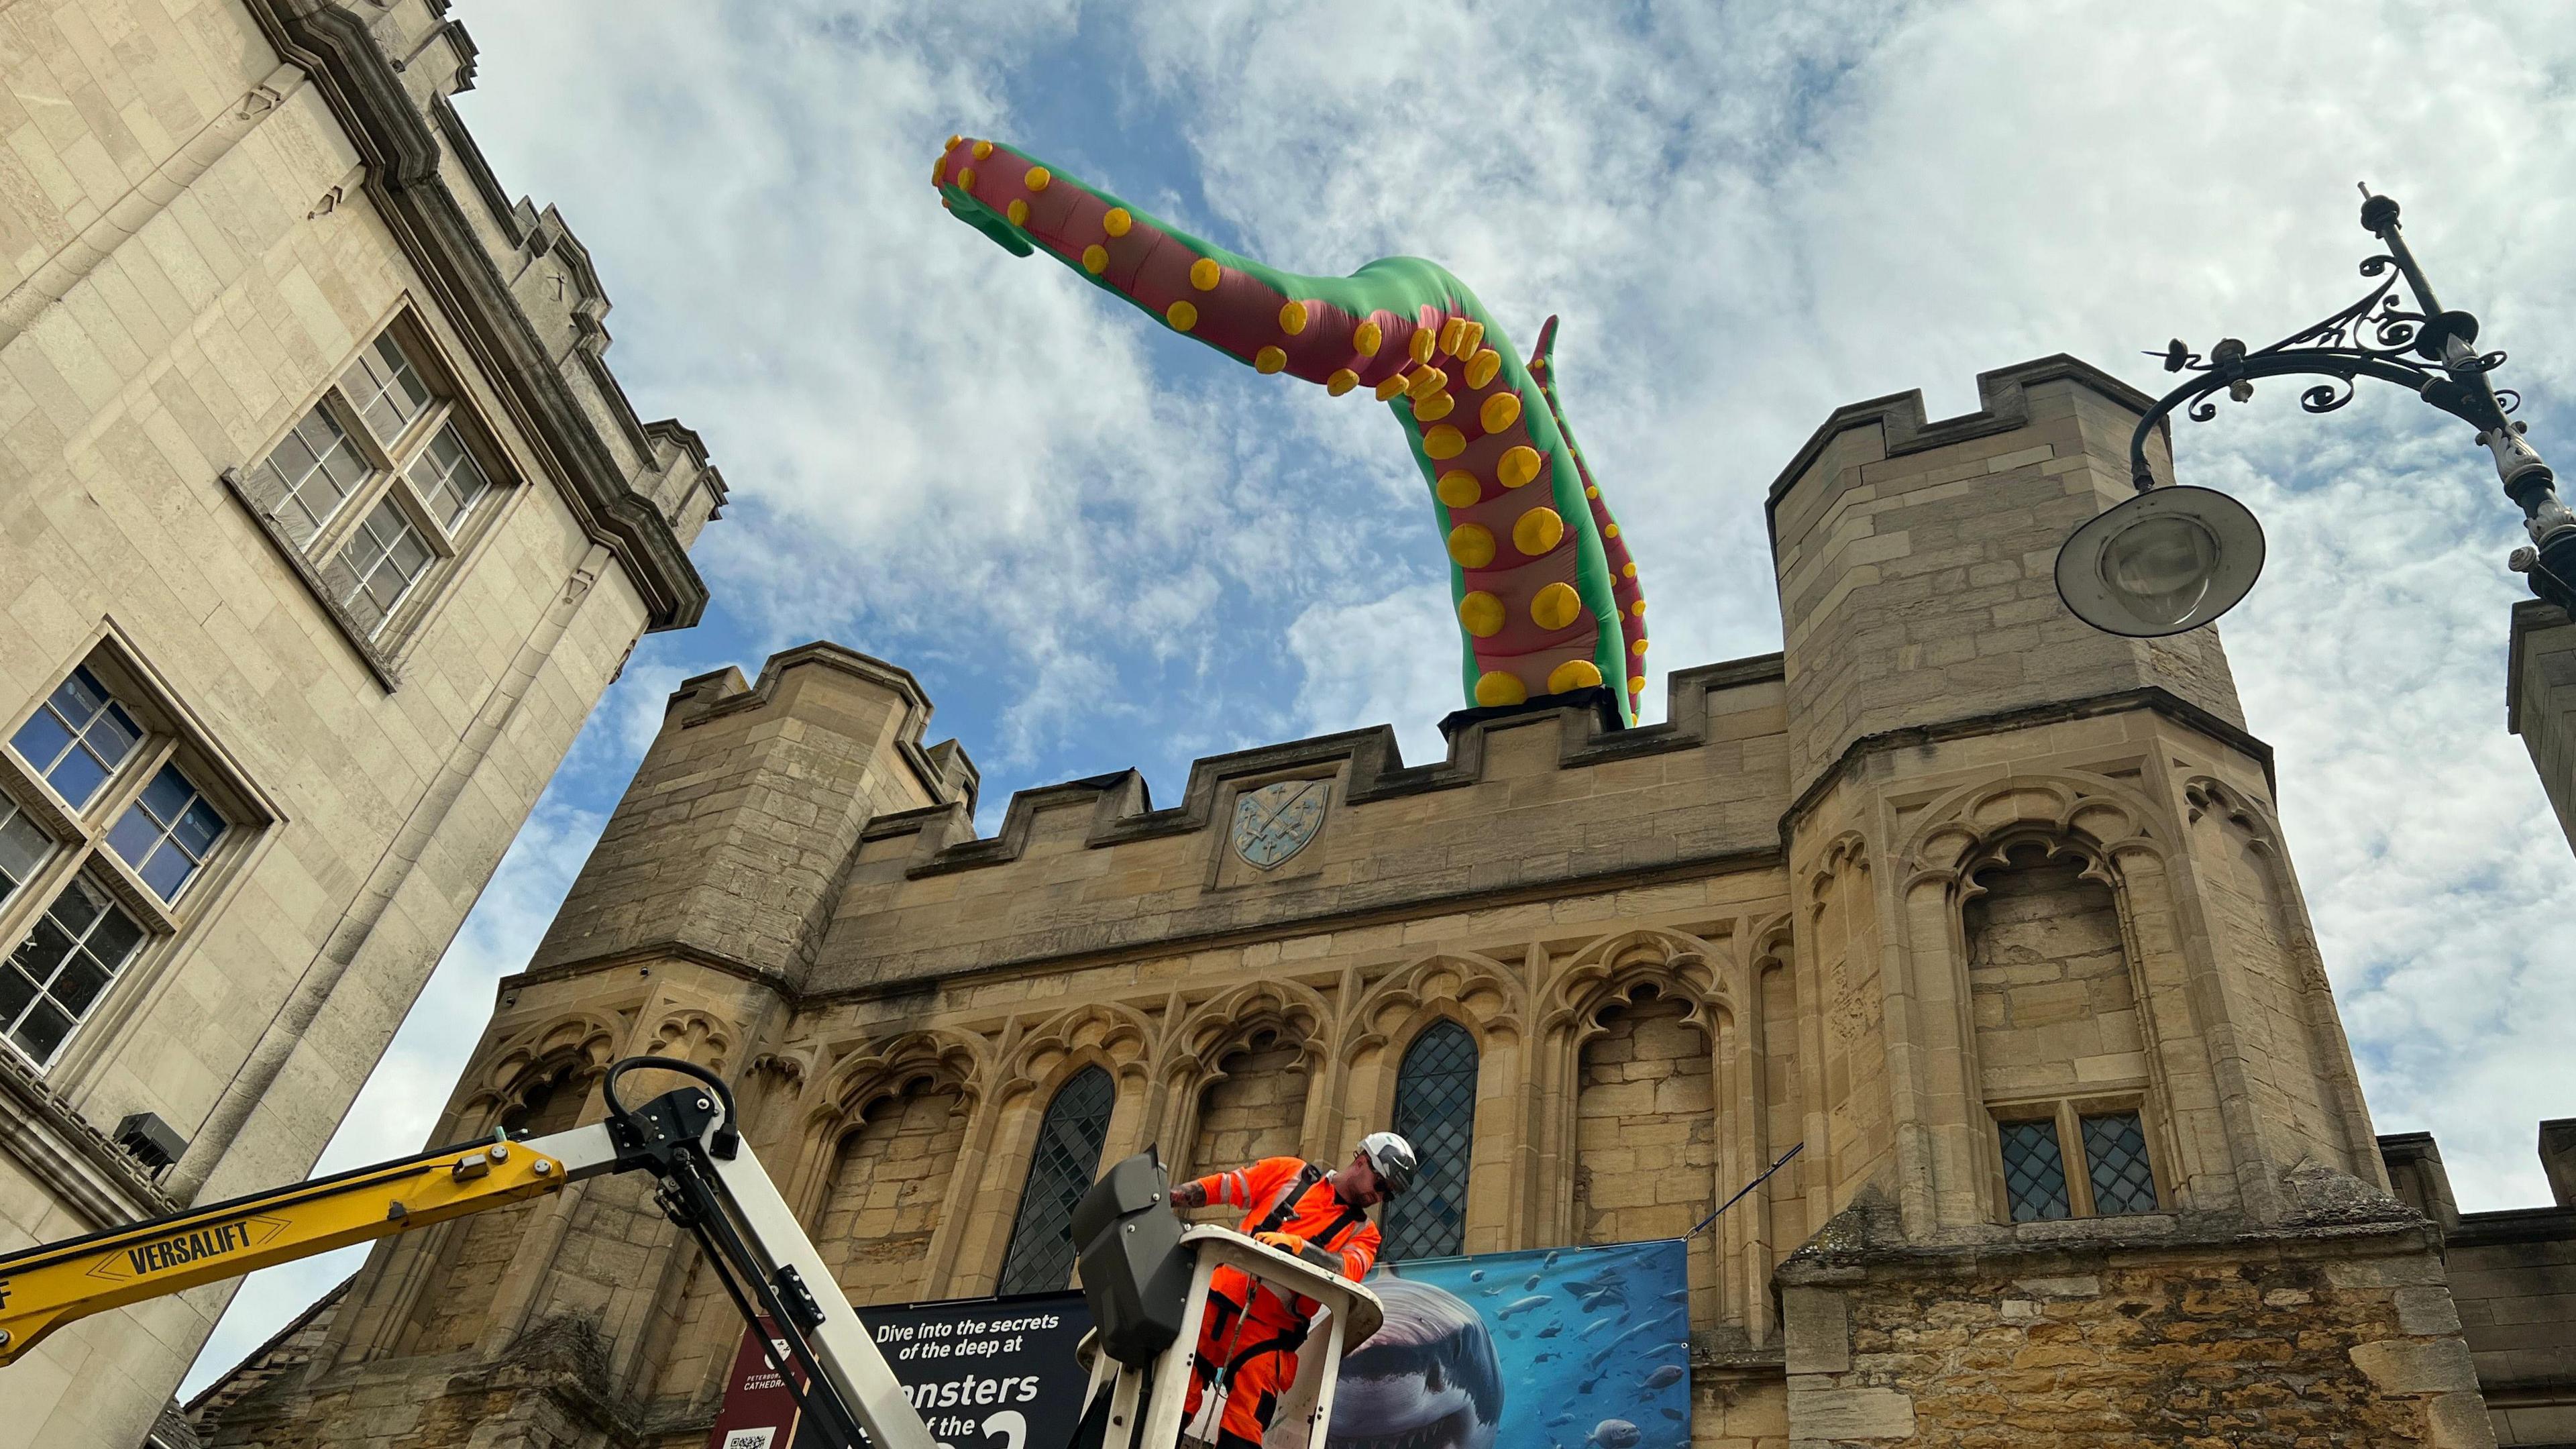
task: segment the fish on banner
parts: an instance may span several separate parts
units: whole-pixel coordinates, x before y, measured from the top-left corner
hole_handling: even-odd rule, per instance
[[[1385,1305],[1384,1326],[1345,1360],[1336,1393],[1327,1449],[1495,1449],[1495,1445],[1587,1449],[1687,1449],[1691,1437],[1685,1242],[1673,1240],[1418,1260],[1384,1266],[1367,1281]]]

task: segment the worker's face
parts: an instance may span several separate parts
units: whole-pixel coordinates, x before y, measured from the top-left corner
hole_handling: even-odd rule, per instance
[[[1336,1178],[1337,1195],[1353,1206],[1365,1208],[1381,1203],[1387,1196],[1366,1153],[1355,1153],[1353,1159]]]

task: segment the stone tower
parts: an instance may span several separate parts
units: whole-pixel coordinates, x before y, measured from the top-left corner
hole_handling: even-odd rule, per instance
[[[509,981],[440,1131],[445,1139],[595,1116],[599,1066],[628,1051],[681,1051],[738,1082],[750,1138],[859,1305],[1062,1285],[1026,1268],[1040,1130],[1083,1083],[1098,1161],[1153,1145],[1185,1172],[1273,1152],[1329,1157],[1398,1113],[1430,1048],[1466,1079],[1439,1190],[1455,1219],[1406,1236],[1423,1255],[1681,1237],[1793,1146],[1796,1158],[1687,1246],[1695,1444],[2195,1442],[2266,1430],[2404,1444],[2480,1444],[2485,1423],[2429,1223],[2392,1197],[2273,813],[2269,751],[2245,731],[2214,634],[2146,645],[2091,633],[2062,610],[2049,571],[2060,538],[2126,492],[2125,441],[2147,399],[2082,363],[2057,357],[1985,375],[1979,413],[1931,424],[1911,393],[1835,412],[1771,490],[1785,651],[1673,673],[1664,723],[1612,733],[1582,710],[1541,710],[1461,724],[1444,759],[1407,766],[1379,728],[1198,760],[1179,802],[1157,809],[1132,771],[1018,793],[993,838],[972,836],[973,773],[954,746],[919,747],[926,704],[901,670],[821,644],[687,686],[529,972]],[[582,1193],[380,1247],[339,1304],[199,1410],[217,1444],[462,1443],[500,1417],[534,1445],[702,1441],[738,1327],[631,1185],[598,1181]],[[1292,850],[1256,851],[1240,828],[1303,801]]]
[[[2067,358],[1982,375],[1980,412],[1927,426],[1918,393],[1843,408],[1820,429],[1771,491],[1790,714],[1789,875],[1819,1077],[1807,1137],[1828,1154],[1816,1236],[1782,1265],[1791,1428],[1799,1437],[1955,1442],[1974,1432],[2252,1429],[2480,1443],[2485,1418],[2425,1223],[2394,1202],[2274,812],[2270,749],[2246,733],[2214,630],[2143,642],[2090,631],[2055,598],[2053,555],[2072,527],[2127,496],[2126,443],[2149,399]],[[2015,1200],[2058,1192],[2060,1215],[2026,1217]]]

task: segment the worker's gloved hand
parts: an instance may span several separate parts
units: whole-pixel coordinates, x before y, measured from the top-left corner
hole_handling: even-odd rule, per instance
[[[1306,1246],[1306,1240],[1294,1234],[1282,1232],[1268,1232],[1255,1235],[1255,1240],[1261,1244],[1292,1255],[1298,1255]]]

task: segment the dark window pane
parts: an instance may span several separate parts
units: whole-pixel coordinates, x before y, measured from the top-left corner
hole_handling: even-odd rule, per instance
[[[2071,1217],[2071,1204],[2060,1146],[2053,1121],[2035,1120],[2001,1123],[2002,1152],[2007,1194],[2013,1220],[2017,1222]]]
[[[76,808],[85,805],[96,790],[108,777],[110,771],[84,748],[72,748],[46,777],[63,798]]]
[[[71,740],[71,732],[48,704],[39,707],[12,737],[12,746],[20,756],[39,771],[47,770],[60,756]]]
[[[48,988],[48,993],[66,1011],[76,1018],[87,1011],[112,974],[84,951],[74,953]]]
[[[1070,1278],[1075,1258],[1070,1221],[1075,1206],[1095,1180],[1114,1102],[1114,1084],[1108,1073],[1096,1067],[1085,1070],[1060,1088],[1043,1121],[997,1291],[1001,1294],[1061,1290]]]
[[[1477,1045],[1470,1033],[1454,1022],[1441,1021],[1424,1032],[1406,1052],[1398,1075],[1393,1130],[1411,1142],[1418,1159],[1413,1187],[1384,1208],[1382,1258],[1392,1261],[1461,1253],[1478,1071]]]
[[[78,1021],[92,1008],[142,939],[142,930],[125,912],[108,903],[86,882],[76,877],[65,888],[13,955],[14,968],[0,968],[0,1028],[6,1028],[12,1041],[41,1065],[47,1062]]]
[[[160,839],[162,832],[140,803],[127,810],[110,831],[108,844],[129,864],[139,868]]]
[[[53,697],[58,706],[68,717],[83,721],[111,703],[112,694],[93,672],[84,665],[75,668]]]
[[[0,902],[4,902],[32,876],[51,852],[52,842],[42,829],[12,804],[0,799]]]
[[[40,985],[48,980],[72,947],[71,936],[50,916],[37,921],[12,956],[12,964]]]
[[[121,706],[112,703],[99,713],[85,733],[86,741],[111,769],[122,761],[145,732]]]
[[[15,968],[7,965],[0,965],[0,1030],[4,1030],[15,1023],[18,1017],[37,994],[37,986]]]
[[[173,900],[198,867],[185,853],[165,843],[146,864],[139,868],[138,873],[149,887],[164,900]]]
[[[123,965],[126,958],[143,937],[143,928],[122,910],[111,909],[90,932],[85,943],[88,950],[112,973]]]
[[[202,860],[226,829],[226,821],[200,798],[196,803],[190,806],[173,830],[173,837],[197,859]]]
[[[107,905],[103,894],[85,881],[76,878],[68,884],[49,909],[49,918],[65,932],[75,936],[84,935]]]
[[[141,796],[141,803],[150,810],[154,820],[166,825],[179,817],[196,792],[185,776],[174,767],[165,766],[146,787]]]
[[[2083,1117],[2082,1133],[2097,1212],[2104,1215],[2156,1212],[2156,1193],[2139,1116],[2135,1112]]]
[[[49,1060],[69,1032],[72,1019],[48,1000],[39,999],[20,1022],[12,1035],[18,1044],[41,1065]]]

